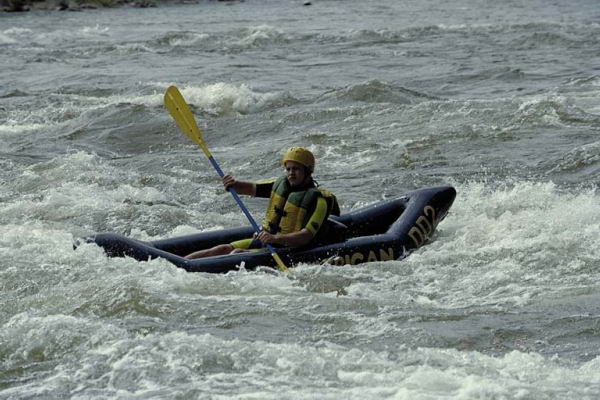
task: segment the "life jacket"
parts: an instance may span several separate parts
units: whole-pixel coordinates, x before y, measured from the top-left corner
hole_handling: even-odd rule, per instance
[[[284,176],[277,179],[273,185],[265,218],[262,224],[263,229],[273,234],[281,233],[285,234],[299,231],[305,227],[315,208],[319,197],[323,197],[327,202],[327,213],[325,218],[324,225],[329,215],[340,215],[340,210],[337,200],[334,195],[323,189],[315,187],[314,181],[298,190],[294,190]],[[325,229],[319,229],[318,234]]]

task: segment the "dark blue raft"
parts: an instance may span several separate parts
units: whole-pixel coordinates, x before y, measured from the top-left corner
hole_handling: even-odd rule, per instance
[[[376,261],[396,260],[405,257],[411,251],[426,243],[441,220],[445,217],[455,198],[456,192],[453,187],[446,186],[415,190],[397,198],[380,202],[337,217],[330,217],[329,223],[333,226],[331,243],[311,248],[281,248],[276,250],[287,266],[303,263],[327,263],[336,265],[355,264]],[[250,269],[260,266],[275,266],[274,258],[267,252],[242,253],[191,260],[186,260],[184,256],[194,251],[237,240],[251,237],[253,233],[252,227],[242,227],[201,233],[168,239],[148,242],[131,239],[117,234],[107,233],[96,234],[85,239],[89,242],[94,242],[103,248],[110,257],[132,257],[141,262],[160,257],[190,272],[221,273],[237,269],[241,266]]]

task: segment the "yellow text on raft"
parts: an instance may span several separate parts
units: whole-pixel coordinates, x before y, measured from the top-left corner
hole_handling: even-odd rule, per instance
[[[378,253],[374,250],[371,250],[367,253],[357,252],[350,254],[342,255],[333,257],[327,260],[327,263],[334,265],[354,265],[365,262],[384,261],[394,260],[395,258],[394,251],[391,247],[386,250],[381,248]]]

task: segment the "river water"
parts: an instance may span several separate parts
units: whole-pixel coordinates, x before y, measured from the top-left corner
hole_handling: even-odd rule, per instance
[[[0,14],[0,399],[166,398],[187,399],[340,399],[390,398],[399,399],[597,399],[600,395],[600,139],[600,11],[595,0],[552,1],[432,0],[326,1],[251,0],[233,3],[209,2],[148,8]],[[317,156],[316,179],[337,195],[345,212],[422,187],[451,183],[459,192],[453,207],[431,242],[403,260],[349,266],[299,265],[292,276],[262,269],[217,275],[187,273],[162,260],[109,259],[91,243],[73,251],[72,242],[82,235],[108,230],[144,240],[245,225],[244,217],[222,187],[202,153],[179,132],[162,105],[162,93],[175,83],[192,106],[210,148],[223,169],[241,179],[256,180],[280,175],[279,156],[290,145],[304,145]],[[265,200],[250,199],[245,202],[259,220],[264,213]]]

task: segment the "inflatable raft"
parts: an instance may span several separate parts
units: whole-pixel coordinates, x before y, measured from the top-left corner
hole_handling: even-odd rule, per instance
[[[357,264],[366,262],[395,260],[403,258],[413,250],[425,244],[432,235],[440,221],[445,217],[455,198],[456,192],[453,187],[446,186],[415,190],[397,198],[383,201],[337,217],[330,217],[329,222],[333,228],[331,242],[310,248],[278,248],[277,252],[288,267],[300,263],[327,263],[335,265]],[[249,269],[259,266],[275,266],[274,258],[267,252],[242,253],[191,260],[186,260],[184,256],[194,251],[237,240],[251,237],[253,233],[252,227],[243,227],[201,233],[150,242],[136,240],[112,233],[101,233],[86,238],[86,242],[93,242],[104,248],[109,257],[131,257],[142,262],[160,257],[190,272],[221,273],[238,269],[242,266]]]

